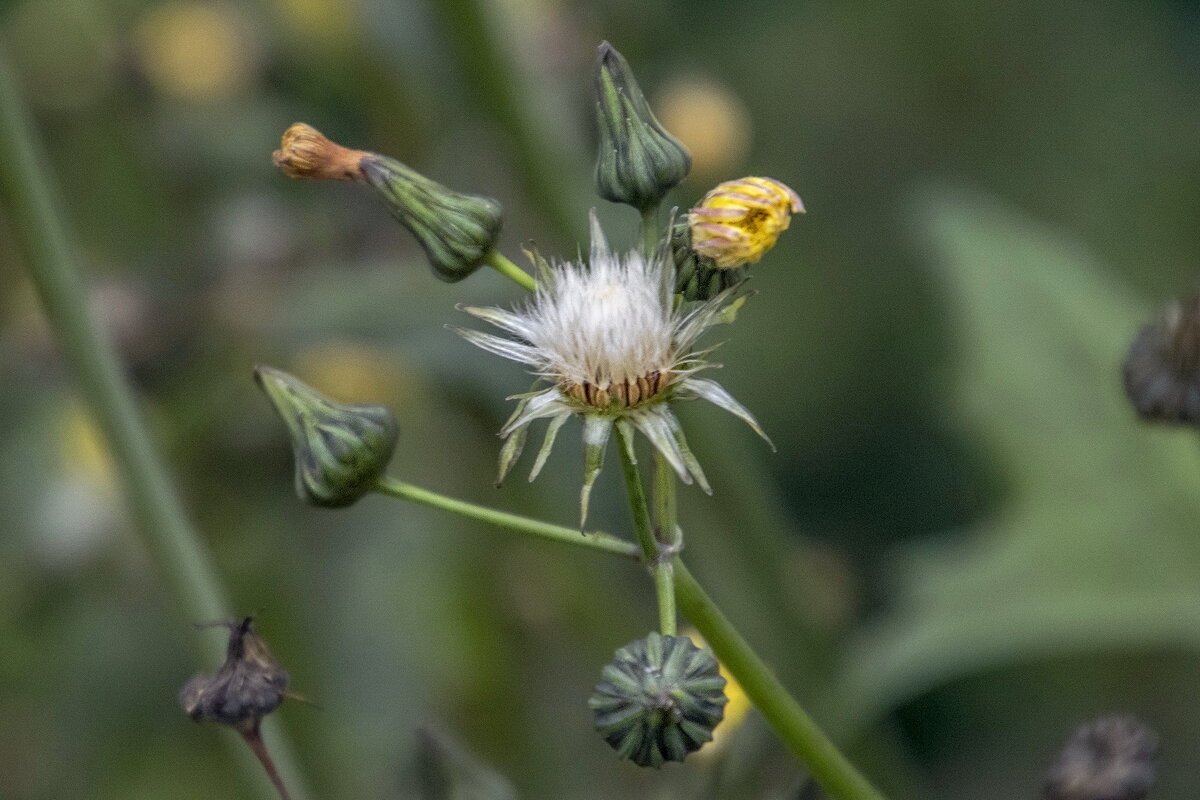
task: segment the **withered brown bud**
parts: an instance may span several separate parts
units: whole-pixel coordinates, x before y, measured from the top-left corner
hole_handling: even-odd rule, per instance
[[[1157,320],[1139,331],[1131,347],[1123,368],[1125,391],[1140,417],[1149,420],[1194,424],[1200,422],[1200,293],[1181,300],[1175,300],[1162,309]]]
[[[1068,740],[1057,762],[1048,773],[1044,790],[1045,800],[1144,800],[1155,780],[1155,760],[1158,749],[1158,735],[1133,716],[1121,715],[1100,718],[1081,725]]]
[[[179,692],[179,704],[194,721],[207,720],[236,727],[256,730],[261,719],[279,707],[285,697],[290,676],[274,659],[264,641],[253,632],[253,617],[247,617],[242,620],[217,623],[228,627],[230,632],[225,661],[214,675],[199,674],[192,677]]]
[[[280,149],[274,151],[272,158],[274,165],[289,177],[297,179],[335,180],[349,181],[362,179],[359,164],[361,159],[368,154],[363,151],[350,149],[334,143],[313,127],[304,123],[295,123],[283,133]]]

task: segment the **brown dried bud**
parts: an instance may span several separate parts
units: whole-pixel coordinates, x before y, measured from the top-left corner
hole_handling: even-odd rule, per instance
[[[188,681],[179,694],[180,706],[194,721],[207,720],[247,730],[255,730],[263,717],[278,708],[286,695],[290,675],[274,659],[264,641],[253,632],[251,616],[242,620],[217,623],[228,627],[230,632],[225,661],[215,675],[197,674]]]
[[[363,179],[358,162],[368,154],[363,151],[350,149],[334,143],[313,127],[304,123],[295,123],[283,133],[280,150],[274,151],[272,158],[274,165],[289,177],[296,179],[335,180],[351,181]]]
[[[1155,322],[1142,328],[1136,336],[1124,364],[1123,375],[1126,392],[1137,412],[1143,419],[1181,423],[1200,423],[1200,293],[1182,300],[1174,300],[1164,308]]]
[[[1044,793],[1045,800],[1144,800],[1155,780],[1154,763],[1158,748],[1158,736],[1135,717],[1126,715],[1100,718],[1080,726],[1067,742],[1057,762],[1047,775]]]

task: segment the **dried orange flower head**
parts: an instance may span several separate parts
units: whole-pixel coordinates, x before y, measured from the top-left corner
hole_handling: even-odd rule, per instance
[[[699,206],[689,212],[688,221],[691,232],[691,247],[697,254],[711,260],[718,268],[732,268],[759,261],[775,244],[781,232],[789,227],[791,214],[804,212],[803,204],[795,192],[779,181],[763,177],[747,177],[721,183],[705,195]]]
[[[297,179],[338,180],[357,180],[361,178],[359,162],[368,153],[350,149],[334,143],[313,127],[304,123],[295,123],[283,133],[280,149],[273,152],[273,162],[286,176]]]

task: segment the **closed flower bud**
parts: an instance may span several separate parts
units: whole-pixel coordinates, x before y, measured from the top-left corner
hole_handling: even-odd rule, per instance
[[[490,198],[453,191],[411,169],[397,160],[373,153],[345,148],[332,142],[310,126],[298,122],[284,133],[281,146],[273,155],[274,164],[287,176],[297,178],[358,181],[371,188],[396,220],[416,237],[438,278],[449,283],[462,280],[480,267],[495,243],[502,221],[502,211],[498,202]]]
[[[723,717],[727,697],[724,692],[725,681],[711,652],[697,647],[689,638],[652,633],[616,651],[615,660],[604,668],[601,679],[588,703],[594,711],[596,728],[622,758],[628,758],[641,766],[661,767],[665,761],[681,761],[711,739],[713,730]]]
[[[264,641],[253,632],[252,617],[247,617],[239,622],[218,623],[228,627],[230,632],[225,661],[214,675],[198,674],[189,680],[179,694],[180,706],[194,721],[207,720],[249,731],[256,730],[260,719],[280,706],[286,694],[290,676],[274,659]]]
[[[789,227],[791,215],[805,210],[800,199],[793,190],[772,178],[749,177],[722,183],[706,194],[697,208],[691,209],[688,216],[692,250],[714,267],[722,269],[733,268],[757,262],[774,246],[780,234]]]
[[[1142,328],[1132,344],[1123,368],[1125,390],[1137,413],[1146,420],[1193,424],[1200,422],[1200,294],[1181,300],[1172,301],[1164,308],[1155,322]]]
[[[295,460],[295,483],[297,495],[316,506],[337,507],[350,505],[370,490],[389,462],[398,438],[398,427],[391,413],[382,406],[370,404],[347,405],[333,401],[284,372],[260,365],[256,370],[256,378],[289,429]]]
[[[414,235],[423,248],[436,276],[445,282],[456,282],[468,276],[481,266],[494,245],[501,226],[502,214],[500,203],[490,198],[455,192],[423,176],[394,159],[372,154],[362,161],[361,167],[366,183],[374,189],[394,218]]]
[[[659,203],[666,193],[685,178],[691,166],[691,157],[682,143],[664,129],[654,116],[627,62],[607,41],[600,45],[595,80],[599,141],[596,180],[599,194],[610,201],[626,203],[643,211]]]
[[[1158,736],[1133,716],[1111,716],[1094,720],[1079,727],[1067,742],[1057,762],[1047,775],[1044,793],[1045,800],[1144,800],[1155,782],[1155,763],[1158,747]]]

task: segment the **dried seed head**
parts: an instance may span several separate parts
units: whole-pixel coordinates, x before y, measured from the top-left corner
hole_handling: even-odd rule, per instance
[[[1067,742],[1057,762],[1047,775],[1044,793],[1045,800],[1144,800],[1155,780],[1154,764],[1158,749],[1158,736],[1135,717],[1125,715],[1100,718],[1080,726]]]
[[[343,404],[332,400],[281,370],[261,366],[256,369],[256,379],[287,426],[291,439],[295,463],[295,485],[298,496],[317,506],[340,507],[351,504],[370,491],[376,479],[384,472],[396,446],[399,430],[394,418],[385,407],[372,404]]]
[[[198,674],[189,680],[179,694],[180,706],[194,721],[206,720],[250,730],[255,729],[261,718],[278,708],[285,697],[290,675],[274,660],[264,641],[253,632],[251,616],[242,620],[219,623],[228,627],[230,632],[225,662],[214,675]]]
[[[272,159],[276,167],[289,177],[297,179],[338,180],[362,180],[362,175],[359,166],[361,159],[368,154],[362,151],[349,149],[333,142],[311,126],[304,123],[295,123],[283,133],[280,150],[274,151]]]
[[[789,227],[791,215],[805,212],[802,202],[793,190],[777,180],[761,177],[748,177],[722,183],[706,194],[697,208],[691,209],[688,218],[691,234],[690,246],[698,255],[710,260],[716,268],[732,268],[759,261],[775,244],[780,234]]]
[[[1132,344],[1123,368],[1124,383],[1127,395],[1141,417],[1148,420],[1195,424],[1200,422],[1200,293],[1182,300],[1174,300],[1163,309],[1155,322],[1142,328]]]
[[[727,698],[724,692],[726,680],[720,675],[718,663],[710,651],[698,648],[688,637],[651,634],[616,651],[615,660],[605,667],[589,703],[595,714],[596,728],[622,758],[628,758],[641,766],[661,767],[665,761],[680,761],[712,739],[712,731],[722,719]]]

